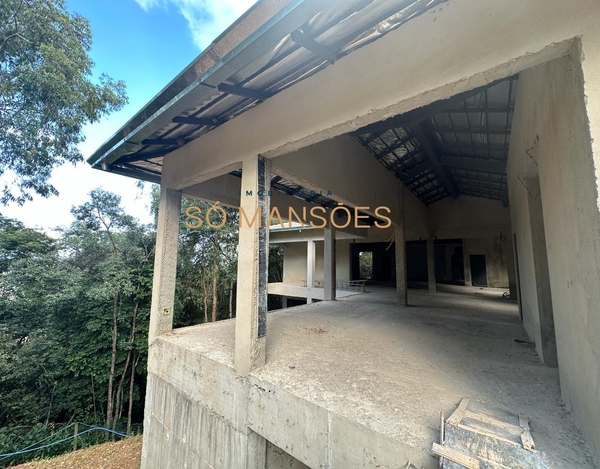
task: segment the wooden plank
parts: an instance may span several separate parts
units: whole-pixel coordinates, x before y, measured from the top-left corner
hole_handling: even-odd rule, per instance
[[[519,425],[519,420],[516,414],[506,410],[498,408],[485,405],[477,401],[470,401],[468,408],[470,410],[477,413],[484,414],[497,420],[500,420],[513,425]]]
[[[504,429],[515,435],[520,435],[522,432],[522,428],[518,425],[512,424],[495,418],[485,414],[471,411],[468,409],[466,410],[465,417],[483,422],[489,425]]]
[[[530,432],[529,430],[525,430],[521,436],[522,444],[524,448],[531,451],[535,449],[535,445]]]
[[[436,455],[447,459],[468,469],[480,469],[480,465],[478,460],[462,453],[458,451],[447,446],[442,446],[437,443],[433,443],[432,451]]]
[[[529,423],[529,419],[521,414],[517,417],[519,418],[519,423],[520,427],[525,431],[521,434],[521,438],[522,444],[524,448],[531,451],[535,449],[535,445],[533,439],[531,435]]]
[[[529,421],[529,419],[521,414],[518,415],[519,422],[519,426],[524,429],[526,430],[530,430]]]
[[[481,468],[485,469],[512,468],[549,469],[542,452],[525,450],[520,443],[510,443],[496,437],[483,435],[458,427],[447,425],[445,429],[445,437],[446,445],[471,456],[479,459]],[[445,459],[444,468],[460,469],[458,465]]]
[[[440,445],[444,446],[445,442],[445,420],[444,413],[442,410],[440,413]],[[442,469],[443,465],[443,462],[444,458],[440,456],[439,461],[439,469]]]
[[[516,446],[521,446],[521,443],[512,440],[503,436],[498,435],[498,434],[483,428],[476,428],[471,425],[466,425],[461,423],[457,425],[457,427],[472,433],[478,434],[506,442]]]
[[[465,415],[467,407],[469,403],[470,399],[468,398],[463,398],[456,409],[447,420],[447,423],[454,426],[457,426]]]

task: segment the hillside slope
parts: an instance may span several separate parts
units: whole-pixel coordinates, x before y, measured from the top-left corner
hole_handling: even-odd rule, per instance
[[[65,454],[58,457],[46,460],[31,462],[14,467],[13,469],[139,469],[140,465],[142,442],[142,436],[136,436],[118,442],[101,444],[99,445]]]

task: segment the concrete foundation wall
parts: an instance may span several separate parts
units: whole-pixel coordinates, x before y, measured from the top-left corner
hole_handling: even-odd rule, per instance
[[[600,324],[598,280],[600,276],[600,234],[595,173],[598,157],[592,153],[587,115],[600,107],[600,93],[587,93],[587,110],[585,105],[580,58],[576,49],[573,56],[554,61],[524,72],[520,75],[508,167],[508,176],[512,226],[516,234],[524,321],[528,332],[538,345],[544,324],[540,324],[536,294],[536,277],[532,247],[528,197],[542,197],[543,215],[561,384],[562,396],[597,453],[600,457]],[[536,168],[539,173],[540,194],[527,187],[527,178]],[[597,48],[594,59],[599,62]]]
[[[438,463],[427,453],[382,435],[343,416],[307,401],[282,388],[271,384],[254,375],[242,378],[236,374],[232,363],[216,351],[213,358],[170,343],[167,338],[159,338],[151,346],[149,352],[149,370],[144,427],[145,431],[142,455],[142,469],[177,469],[186,468],[213,469],[282,469],[286,468],[303,469],[376,467],[387,468],[406,467],[408,460],[421,467],[434,468]]]

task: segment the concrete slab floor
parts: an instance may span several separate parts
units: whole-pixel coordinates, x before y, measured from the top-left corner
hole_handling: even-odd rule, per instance
[[[513,301],[501,298],[504,290],[439,285],[437,293],[415,290],[409,292],[409,308],[400,309],[396,304],[395,289],[382,287],[369,287],[370,292],[333,302],[323,302],[276,311],[268,315],[267,344],[267,364],[254,375],[298,396],[412,446],[428,450],[433,442],[439,440],[439,411],[449,416],[464,396],[492,405],[507,408],[529,417],[537,449],[545,452],[554,468],[596,468],[585,441],[575,426],[571,415],[561,401],[557,370],[541,364],[532,345],[516,343],[515,339],[528,340],[519,318],[517,306]],[[228,366],[233,366],[234,319],[217,323],[175,330],[167,336],[168,340],[207,356]]]

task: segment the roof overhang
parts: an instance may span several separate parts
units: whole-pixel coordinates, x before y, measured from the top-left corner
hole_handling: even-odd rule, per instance
[[[369,43],[446,0],[291,0],[285,1],[265,0],[256,4],[220,36],[153,99],[87,160],[92,167],[153,182],[160,182],[163,158],[171,152],[252,108],[261,102],[325,68],[336,60]]]

